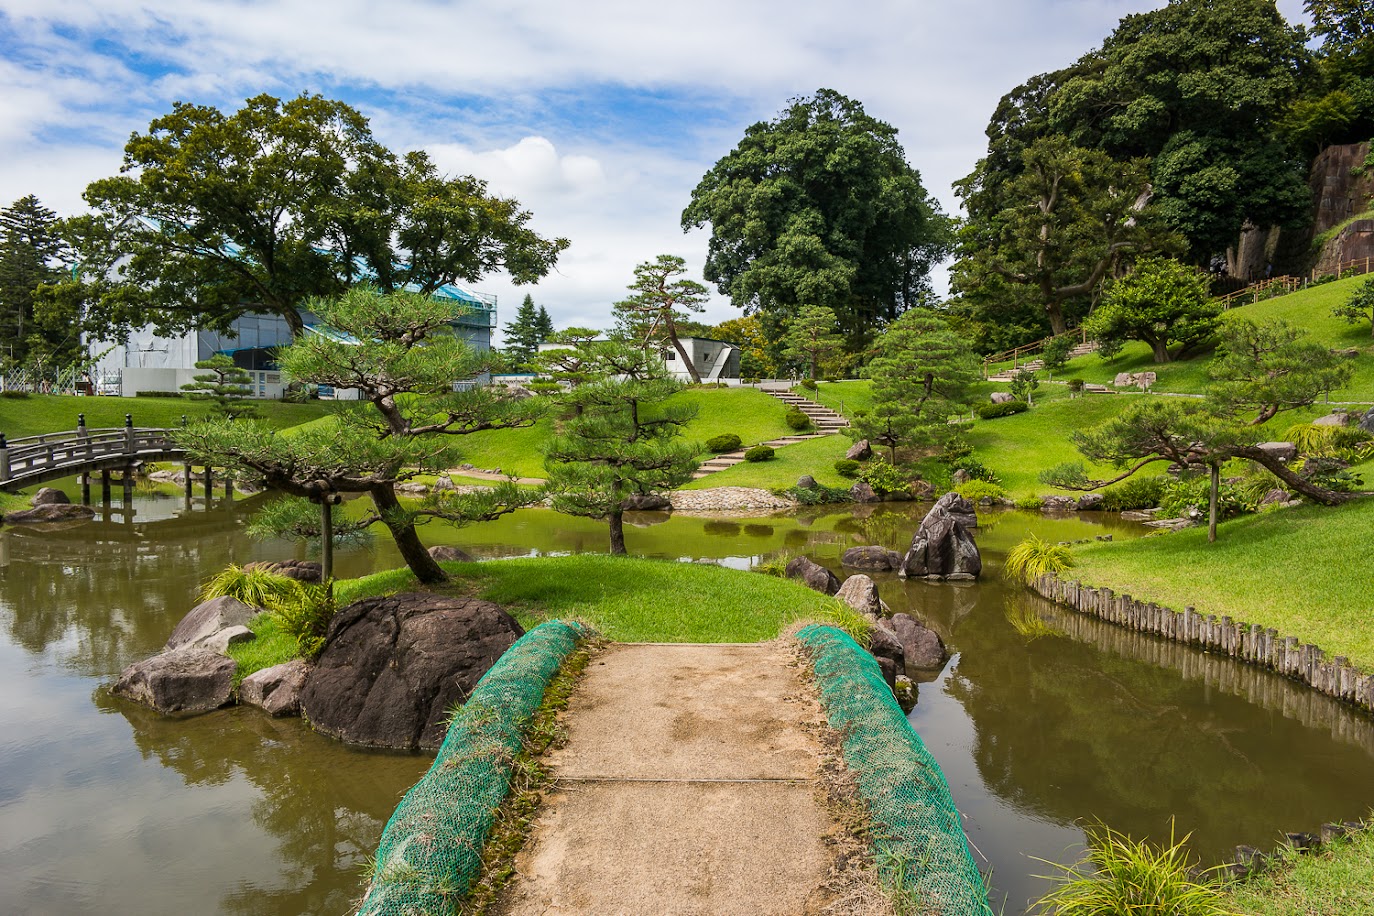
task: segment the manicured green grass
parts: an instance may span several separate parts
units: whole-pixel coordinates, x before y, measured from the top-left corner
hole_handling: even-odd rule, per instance
[[[234,680],[236,685],[251,673],[292,660],[300,654],[297,639],[281,630],[276,617],[265,612],[252,619],[248,625],[256,637],[246,642],[232,644],[225,651],[237,664]]]
[[[1221,615],[1268,627],[1321,647],[1330,656],[1343,655],[1366,669],[1374,669],[1374,570],[1365,561],[1374,533],[1374,499],[1361,499],[1337,508],[1305,507],[1238,518],[1221,524],[1216,544],[1207,544],[1205,528],[1195,528],[1165,536],[1122,543],[1094,543],[1075,550],[1074,578],[1178,609],[1190,605],[1205,613]]]
[[[123,427],[125,414],[130,414],[135,425],[141,427],[169,427],[179,425],[183,414],[194,420],[210,414],[210,403],[180,398],[149,398],[85,397],[50,395],[32,395],[26,398],[0,398],[0,431],[11,439],[75,429],[78,414],[84,414],[89,429]],[[353,406],[349,402],[315,401],[299,404],[263,400],[255,402],[267,422],[278,428],[295,426]]]
[[[776,488],[794,486],[802,475],[812,475],[818,483],[833,487],[850,487],[853,481],[840,476],[834,469],[835,461],[844,457],[853,441],[842,435],[831,435],[778,447],[772,460],[761,462],[744,462],[687,484],[683,489],[702,489],[731,486],[735,487]]]
[[[800,619],[852,625],[852,616],[839,610],[835,601],[793,581],[711,565],[595,554],[558,557],[525,558],[474,563],[444,563],[444,568],[455,577],[448,589],[476,594],[511,609],[525,628],[551,618],[576,618],[589,622],[605,637],[619,641],[685,642],[751,642],[772,638]],[[335,593],[340,605],[365,597],[417,587],[409,570],[399,569],[338,583]]]
[[[1297,855],[1249,880],[1231,885],[1226,890],[1228,906],[1236,912],[1254,916],[1314,916],[1318,914],[1348,914],[1352,916],[1369,916],[1374,913],[1374,898],[1370,890],[1374,885],[1374,832],[1365,831],[1348,841],[1344,841],[1315,855]]]
[[[855,412],[862,410],[872,410],[873,402],[870,382],[866,380],[846,380],[834,382],[820,382],[815,392],[802,388],[793,389],[796,393],[831,409],[843,415],[852,417]]]
[[[1306,329],[1314,338],[1332,349],[1360,349],[1360,355],[1353,358],[1354,374],[1346,387],[1332,393],[1331,400],[1374,403],[1374,345],[1368,323],[1353,324],[1331,315],[1331,308],[1348,299],[1356,287],[1369,278],[1357,277],[1311,287],[1294,293],[1230,309],[1223,316],[1223,321],[1243,318],[1258,322],[1279,319]],[[1159,377],[1154,390],[1196,394],[1204,392],[1209,381],[1207,371],[1210,354],[1188,360],[1163,364],[1154,364],[1149,348],[1143,343],[1128,343],[1116,358],[1106,362],[1094,354],[1078,357],[1054,375],[1057,379],[1080,378],[1092,383],[1109,384],[1119,372],[1155,371]]]

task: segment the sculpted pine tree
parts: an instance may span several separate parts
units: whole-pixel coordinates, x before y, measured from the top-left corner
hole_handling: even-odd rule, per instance
[[[967,342],[950,329],[945,321],[923,310],[908,311],[876,340],[877,354],[864,369],[864,376],[872,380],[874,408],[853,417],[847,433],[857,439],[865,438],[890,450],[891,463],[896,465],[898,448],[940,444],[956,428],[949,425],[950,416],[966,411],[970,398],[970,386],[979,376],[977,363]]]
[[[665,402],[683,386],[668,376],[659,356],[616,341],[583,345],[595,378],[568,392],[564,400],[572,410],[561,431],[547,447],[545,465],[549,473],[548,486],[556,511],[608,521],[611,554],[626,554],[623,519],[625,500],[638,495],[663,494],[689,481],[697,466],[698,446],[681,441],[682,429],[694,417],[693,407]]]
[[[490,355],[477,353],[452,334],[455,304],[411,292],[382,293],[371,287],[355,287],[336,300],[312,300],[311,308],[337,335],[311,335],[278,352],[282,372],[294,380],[358,391],[361,406],[335,415],[331,424],[315,424],[287,435],[259,421],[203,422],[176,433],[195,461],[226,467],[269,488],[327,506],[344,494],[366,494],[374,505],[361,524],[382,524],[389,530],[404,560],[422,583],[437,583],[448,578],[419,540],[417,525],[434,518],[457,524],[489,520],[537,501],[540,494],[507,484],[472,494],[439,493],[417,506],[400,502],[396,484],[455,466],[462,459],[456,443],[464,435],[484,430],[529,426],[534,422],[537,399],[506,400],[491,388],[454,392],[454,382],[477,376],[491,364]]]
[[[678,357],[694,383],[701,383],[701,377],[690,356],[680,341],[677,323],[686,320],[689,312],[702,312],[709,293],[702,284],[680,277],[687,272],[684,258],[662,253],[654,261],[642,263],[635,268],[635,281],[627,287],[635,294],[614,304],[613,309],[623,330],[642,347],[646,348],[656,340],[662,340],[675,349]]]
[[[217,415],[231,420],[259,415],[256,407],[248,401],[251,390],[251,377],[247,371],[237,367],[229,355],[217,354],[212,358],[195,362],[195,368],[210,370],[205,373],[194,376],[194,382],[180,386],[194,399],[208,399],[212,401],[214,411]]]
[[[845,345],[843,337],[837,332],[835,311],[819,306],[807,306],[802,308],[783,338],[784,347],[783,356],[801,363],[806,367],[807,378],[816,379],[822,376],[822,367],[843,351]]]

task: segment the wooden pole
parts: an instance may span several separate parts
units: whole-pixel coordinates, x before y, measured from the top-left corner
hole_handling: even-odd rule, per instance
[[[111,501],[111,486],[110,471],[107,469],[101,471],[101,481],[102,503],[108,505]]]
[[[1210,488],[1208,541],[1213,544],[1216,540],[1218,509],[1219,481],[1219,463],[1213,462],[1210,466]]]
[[[204,468],[204,496],[208,507],[212,498],[212,468],[207,464]]]
[[[326,495],[320,502],[321,514],[321,583],[329,583],[333,576],[333,543],[332,506],[330,496]]]

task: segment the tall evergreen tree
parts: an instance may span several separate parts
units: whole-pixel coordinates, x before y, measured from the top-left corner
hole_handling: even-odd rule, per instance
[[[65,349],[74,353],[79,338],[71,328],[47,327],[35,320],[35,293],[40,286],[61,280],[62,264],[69,256],[69,249],[60,234],[56,213],[41,204],[35,195],[26,195],[0,211],[0,341],[6,349],[2,355],[18,363],[24,362],[33,348],[41,349],[48,355],[60,355],[52,351]]]
[[[539,334],[539,342],[545,342],[555,334],[552,320],[544,306],[540,305],[538,308],[538,321],[537,325]]]
[[[515,368],[525,368],[538,351],[538,345],[542,340],[539,316],[531,295],[526,294],[517,312],[514,320],[505,326],[506,346],[503,351]]]

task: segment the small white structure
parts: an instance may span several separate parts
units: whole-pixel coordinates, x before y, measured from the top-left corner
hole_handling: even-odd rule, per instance
[[[679,340],[696,370],[702,382],[712,382],[738,380],[741,352],[739,346],[715,339],[680,336]],[[676,349],[669,344],[661,351],[669,372],[679,379],[690,380],[692,374],[683,363]]]

